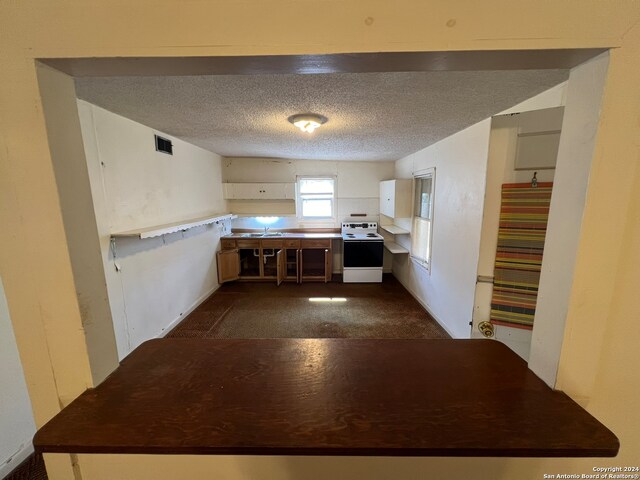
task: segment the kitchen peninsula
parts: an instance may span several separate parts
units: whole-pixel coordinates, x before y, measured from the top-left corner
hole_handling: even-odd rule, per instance
[[[498,342],[480,340],[363,339],[224,339],[175,338],[150,340],[136,349],[104,383],[85,392],[38,431],[33,443],[39,452],[216,455],[374,455],[378,456],[615,457],[620,445],[615,435],[561,391],[553,391],[538,378],[516,354]],[[256,392],[263,392],[257,402]]]

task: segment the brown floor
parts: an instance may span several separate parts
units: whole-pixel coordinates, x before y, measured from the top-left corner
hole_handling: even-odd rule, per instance
[[[279,287],[272,283],[250,283],[234,282],[224,285],[172,330],[167,337],[223,338],[423,338],[430,339],[449,338],[448,334],[438,324],[392,275],[386,275],[382,284],[346,284],[339,281],[328,283],[283,284]],[[309,299],[318,298],[347,298],[341,302],[314,302]]]

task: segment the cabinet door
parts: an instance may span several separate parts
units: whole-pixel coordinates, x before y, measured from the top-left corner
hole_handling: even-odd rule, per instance
[[[330,282],[332,278],[332,250],[328,249],[325,249],[325,283]]]
[[[303,261],[302,250],[298,248],[297,252],[298,276],[297,283],[302,283],[303,269]]]
[[[260,198],[269,199],[281,199],[285,198],[284,185],[283,183],[273,183],[269,184],[260,184]]]
[[[248,200],[265,199],[295,199],[295,183],[223,183],[224,199],[244,199]]]
[[[380,213],[386,216],[393,218],[395,213],[395,180],[389,180],[380,182]]]
[[[412,215],[411,211],[412,207],[413,185],[413,179],[397,179],[392,182],[394,183],[393,190],[394,197],[393,208],[393,214],[394,218],[410,218]]]
[[[295,184],[293,183],[285,183],[284,186],[284,199],[295,199]]]
[[[217,252],[218,281],[220,284],[239,279],[240,268],[239,253],[237,249],[232,250],[226,250]]]
[[[277,271],[277,284],[278,286],[283,282],[286,277],[286,250],[281,249],[276,253]]]
[[[233,199],[256,199],[263,198],[263,185],[255,183],[236,183],[232,184],[233,194]]]
[[[295,199],[295,191],[293,183],[266,183],[264,184],[259,184],[259,198],[268,199]]]

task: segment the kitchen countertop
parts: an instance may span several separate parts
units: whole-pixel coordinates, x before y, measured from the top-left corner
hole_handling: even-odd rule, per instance
[[[248,233],[233,233],[220,238],[245,239],[277,239],[281,238],[294,239],[304,239],[308,238],[317,239],[341,239],[342,235],[339,233],[333,233],[329,232],[317,233],[293,232],[284,232],[280,235],[252,236]]]
[[[565,394],[551,389],[527,368],[526,362],[498,341],[483,340],[267,339],[224,339],[167,338],[148,341],[136,348],[102,384],[83,393],[37,432],[34,439],[35,451],[66,453],[326,455],[546,457],[612,457],[618,453],[619,443],[615,435]]]

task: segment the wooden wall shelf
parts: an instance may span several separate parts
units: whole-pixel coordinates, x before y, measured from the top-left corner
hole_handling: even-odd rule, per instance
[[[380,225],[380,228],[392,234],[397,235],[406,234],[410,234],[410,232],[409,231],[395,225]]]
[[[615,435],[561,391],[553,391],[529,370],[525,362],[500,342],[484,340],[269,339],[226,339],[167,338],[148,341],[133,351],[101,385],[82,394],[36,433],[33,444],[38,452],[81,453],[327,455],[523,457],[615,457],[620,445]]]
[[[392,254],[408,254],[410,250],[408,250],[402,246],[394,242],[386,241],[385,241],[384,245],[387,250]]]
[[[196,227],[230,219],[237,218],[237,216],[229,213],[225,214],[218,214],[186,220],[184,221],[132,230],[112,233],[111,238],[128,237],[136,237],[142,239],[154,237],[186,230]]]

